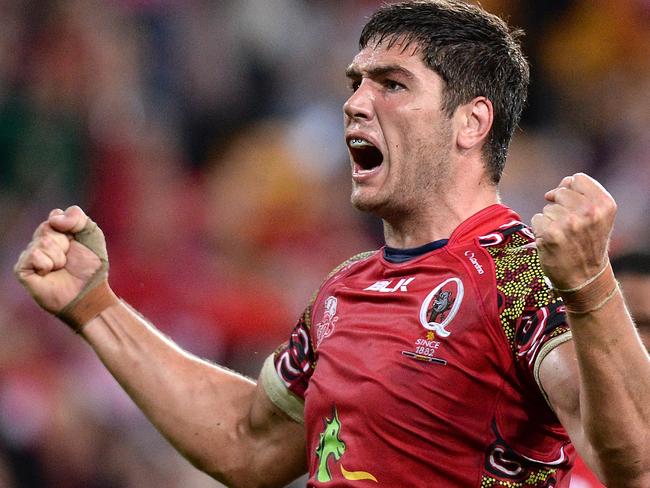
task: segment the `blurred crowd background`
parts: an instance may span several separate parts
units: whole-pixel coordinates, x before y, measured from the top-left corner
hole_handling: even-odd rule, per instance
[[[125,396],[79,338],[37,308],[13,277],[12,267],[34,229],[51,208],[79,204],[102,226],[108,239],[113,289],[175,340],[194,353],[253,376],[274,347],[284,340],[311,294],[329,270],[350,255],[382,245],[380,223],[353,210],[349,204],[349,167],[342,137],[342,104],[349,92],[343,72],[357,50],[358,35],[366,18],[381,2],[371,0],[0,0],[0,488],[197,488],[216,485],[173,452]],[[642,247],[650,237],[650,0],[482,0],[483,6],[527,31],[523,47],[533,66],[530,103],[512,147],[501,190],[502,199],[527,220],[544,205],[543,194],[565,175],[584,170],[602,181],[620,203],[612,250],[614,254]]]

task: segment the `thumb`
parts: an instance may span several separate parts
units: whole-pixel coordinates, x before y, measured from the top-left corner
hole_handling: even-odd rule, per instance
[[[51,227],[58,232],[75,234],[84,229],[89,219],[82,209],[78,206],[74,205],[74,206],[69,207],[64,211],[57,209],[53,210],[50,214],[48,220]]]
[[[559,185],[555,188],[546,192],[545,197],[546,201],[555,202],[555,196],[558,190],[562,188],[571,188],[573,183],[574,177],[572,176],[568,176],[563,178]]]

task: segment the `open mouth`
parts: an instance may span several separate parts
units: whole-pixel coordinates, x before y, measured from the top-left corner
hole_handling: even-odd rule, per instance
[[[352,138],[348,140],[348,146],[354,162],[359,166],[361,170],[368,171],[372,170],[381,165],[383,161],[383,155],[379,149],[371,143],[361,138]]]

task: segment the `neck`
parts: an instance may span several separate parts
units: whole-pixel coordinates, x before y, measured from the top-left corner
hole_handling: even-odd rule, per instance
[[[419,203],[415,210],[406,211],[394,216],[383,219],[385,241],[388,246],[399,249],[414,248],[441,239],[448,239],[456,228],[464,221],[481,210],[491,205],[499,203],[499,198],[495,187],[491,185],[479,187],[478,191],[465,193],[453,188],[425,204]]]

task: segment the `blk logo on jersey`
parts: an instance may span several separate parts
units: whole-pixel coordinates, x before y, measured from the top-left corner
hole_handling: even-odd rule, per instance
[[[376,291],[384,293],[392,293],[400,291],[403,292],[408,292],[407,285],[411,283],[415,278],[411,277],[412,278],[403,278],[399,280],[393,286],[393,280],[382,280],[375,283],[364,289],[364,291]]]
[[[453,319],[457,313],[461,304],[464,294],[464,287],[462,281],[458,278],[454,277],[448,279],[440,284],[428,294],[421,305],[419,319],[424,328],[434,332],[441,337],[448,337],[451,332],[447,330],[447,327]]]

